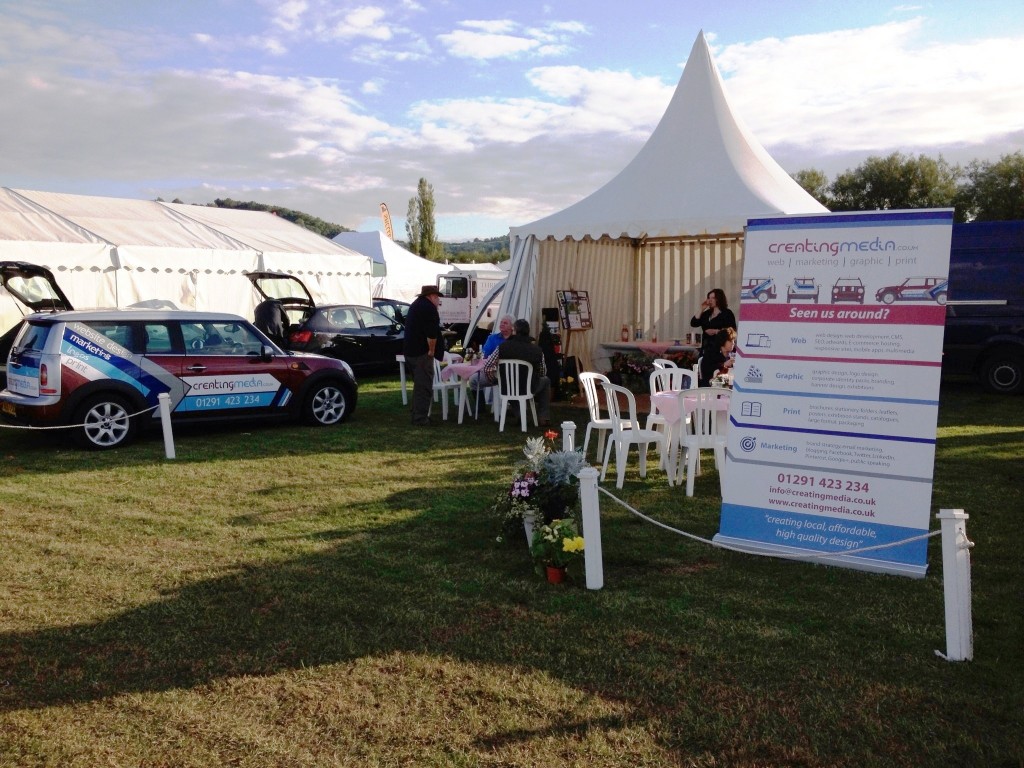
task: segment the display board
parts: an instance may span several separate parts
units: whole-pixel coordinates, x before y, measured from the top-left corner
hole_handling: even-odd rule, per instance
[[[590,307],[588,292],[571,290],[556,290],[558,300],[561,324],[563,329],[577,330],[584,329],[591,329],[593,325]]]
[[[814,561],[922,577],[926,569],[926,539],[841,559],[825,555],[896,542],[927,532],[929,524],[948,269],[953,211],[935,210],[798,216],[749,220],[746,236],[733,395],[731,403],[720,531],[714,540],[799,557],[813,554]]]

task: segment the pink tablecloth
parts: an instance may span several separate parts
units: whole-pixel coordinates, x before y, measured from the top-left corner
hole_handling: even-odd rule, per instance
[[[464,362],[454,363],[448,365],[443,368],[441,375],[443,380],[447,381],[456,376],[463,380],[467,380],[476,372],[482,370],[485,361],[482,358],[468,363]]]
[[[651,396],[651,407],[670,424],[674,424],[679,421],[680,416],[678,391],[656,393]],[[716,401],[716,410],[728,412],[730,397],[730,391],[722,388],[720,397]],[[696,405],[696,397],[684,397],[682,399],[686,415],[691,413]]]

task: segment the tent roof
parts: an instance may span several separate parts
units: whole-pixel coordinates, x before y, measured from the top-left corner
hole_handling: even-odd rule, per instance
[[[526,225],[511,228],[512,236],[562,239],[607,236],[632,238],[741,232],[749,217],[782,214],[825,212],[825,208],[810,196],[774,161],[732,111],[703,33],[698,33],[672,100],[650,138],[627,167],[600,189],[566,209]]]
[[[411,301],[418,295],[422,286],[436,282],[437,275],[447,270],[446,266],[429,260],[409,251],[378,230],[363,232],[342,232],[335,236],[334,242],[367,256],[375,263],[386,266],[386,274],[382,277],[375,294],[389,298]]]

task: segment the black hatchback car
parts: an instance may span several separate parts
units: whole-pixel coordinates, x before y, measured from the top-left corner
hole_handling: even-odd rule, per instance
[[[401,354],[404,342],[403,326],[372,307],[347,304],[317,306],[303,283],[293,276],[283,273],[260,272],[247,275],[266,303],[277,305],[282,327],[280,331],[285,347],[293,351],[316,353],[344,361],[357,371],[396,371],[398,366],[396,355]],[[257,307],[257,327],[274,338],[262,324],[262,311]]]
[[[401,354],[404,342],[404,329],[380,312],[369,307],[354,305],[330,305],[317,308],[305,322],[289,331],[288,347],[294,351],[311,352],[343,360],[357,370],[397,370],[396,355]]]

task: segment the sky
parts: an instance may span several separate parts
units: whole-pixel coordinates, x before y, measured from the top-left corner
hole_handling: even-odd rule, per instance
[[[380,202],[390,208],[396,239],[404,239],[407,205],[422,177],[434,188],[438,234],[444,241],[493,237],[552,213],[587,196],[615,176],[637,153],[663,115],[698,33],[704,31],[734,111],[787,173],[816,167],[831,178],[871,157],[899,152],[960,162],[991,161],[1024,148],[1024,17],[1019,0],[902,3],[804,0],[561,0],[386,0],[0,0],[0,187],[205,204],[219,198],[263,202],[303,211],[355,230],[381,230]]]

